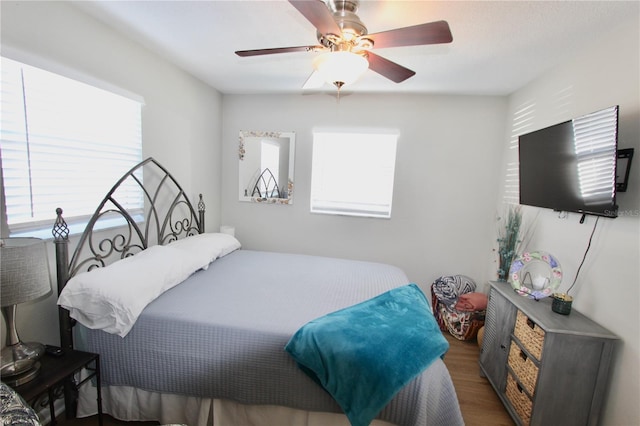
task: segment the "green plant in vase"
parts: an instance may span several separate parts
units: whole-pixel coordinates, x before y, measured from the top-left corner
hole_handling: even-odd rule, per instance
[[[498,217],[499,226],[498,229],[498,258],[499,266],[497,272],[499,281],[507,281],[510,268],[512,261],[517,255],[518,248],[521,241],[520,236],[522,221],[522,217],[521,206],[517,205],[508,205],[505,213],[502,217]]]

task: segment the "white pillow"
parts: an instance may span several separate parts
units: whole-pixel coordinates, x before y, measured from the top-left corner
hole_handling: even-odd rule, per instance
[[[187,237],[183,239],[172,242],[167,246],[178,249],[192,256],[195,264],[200,266],[198,268],[207,269],[209,264],[216,259],[224,256],[240,248],[241,244],[235,237],[228,234],[220,233],[205,233]]]
[[[58,305],[70,310],[70,316],[88,328],[99,329],[124,337],[132,328],[143,309],[165,291],[182,282],[200,267],[187,252],[168,246],[153,246],[135,255],[118,261],[108,266],[75,275],[67,282],[58,299]]]

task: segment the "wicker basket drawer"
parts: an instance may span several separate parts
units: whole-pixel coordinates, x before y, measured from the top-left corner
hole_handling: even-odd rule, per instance
[[[528,355],[512,340],[508,359],[508,363],[511,368],[520,382],[533,398],[538,374],[538,367]]]
[[[532,411],[532,401],[526,394],[510,373],[507,375],[506,396],[510,404],[520,418],[523,425],[529,425]]]
[[[536,323],[531,320],[519,310],[517,312],[514,334],[528,351],[539,361],[541,361],[544,341],[545,333]]]

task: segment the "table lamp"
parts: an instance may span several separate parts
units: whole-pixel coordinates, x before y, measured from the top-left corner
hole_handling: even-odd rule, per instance
[[[20,385],[33,379],[38,375],[40,368],[39,358],[44,354],[44,344],[32,342],[21,342],[16,329],[16,309],[18,304],[33,300],[48,294],[51,290],[51,283],[46,248],[43,240],[35,238],[6,238],[0,240],[0,304],[7,329],[6,346],[1,352],[1,375],[2,381],[10,385]]]

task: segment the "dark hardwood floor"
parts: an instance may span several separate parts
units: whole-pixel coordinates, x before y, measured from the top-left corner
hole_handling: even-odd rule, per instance
[[[450,372],[458,397],[461,409],[466,426],[512,426],[514,423],[487,380],[480,376],[478,363],[479,355],[479,349],[476,342],[465,342],[459,341],[449,335],[445,334],[450,344],[450,349],[444,360]],[[64,426],[98,426],[98,421],[96,416],[83,419],[66,420],[63,415],[58,420],[58,424]],[[123,422],[104,415],[104,426],[118,426],[127,425],[136,426],[159,425],[159,422]],[[276,425],[264,425],[268,426],[278,426]]]

